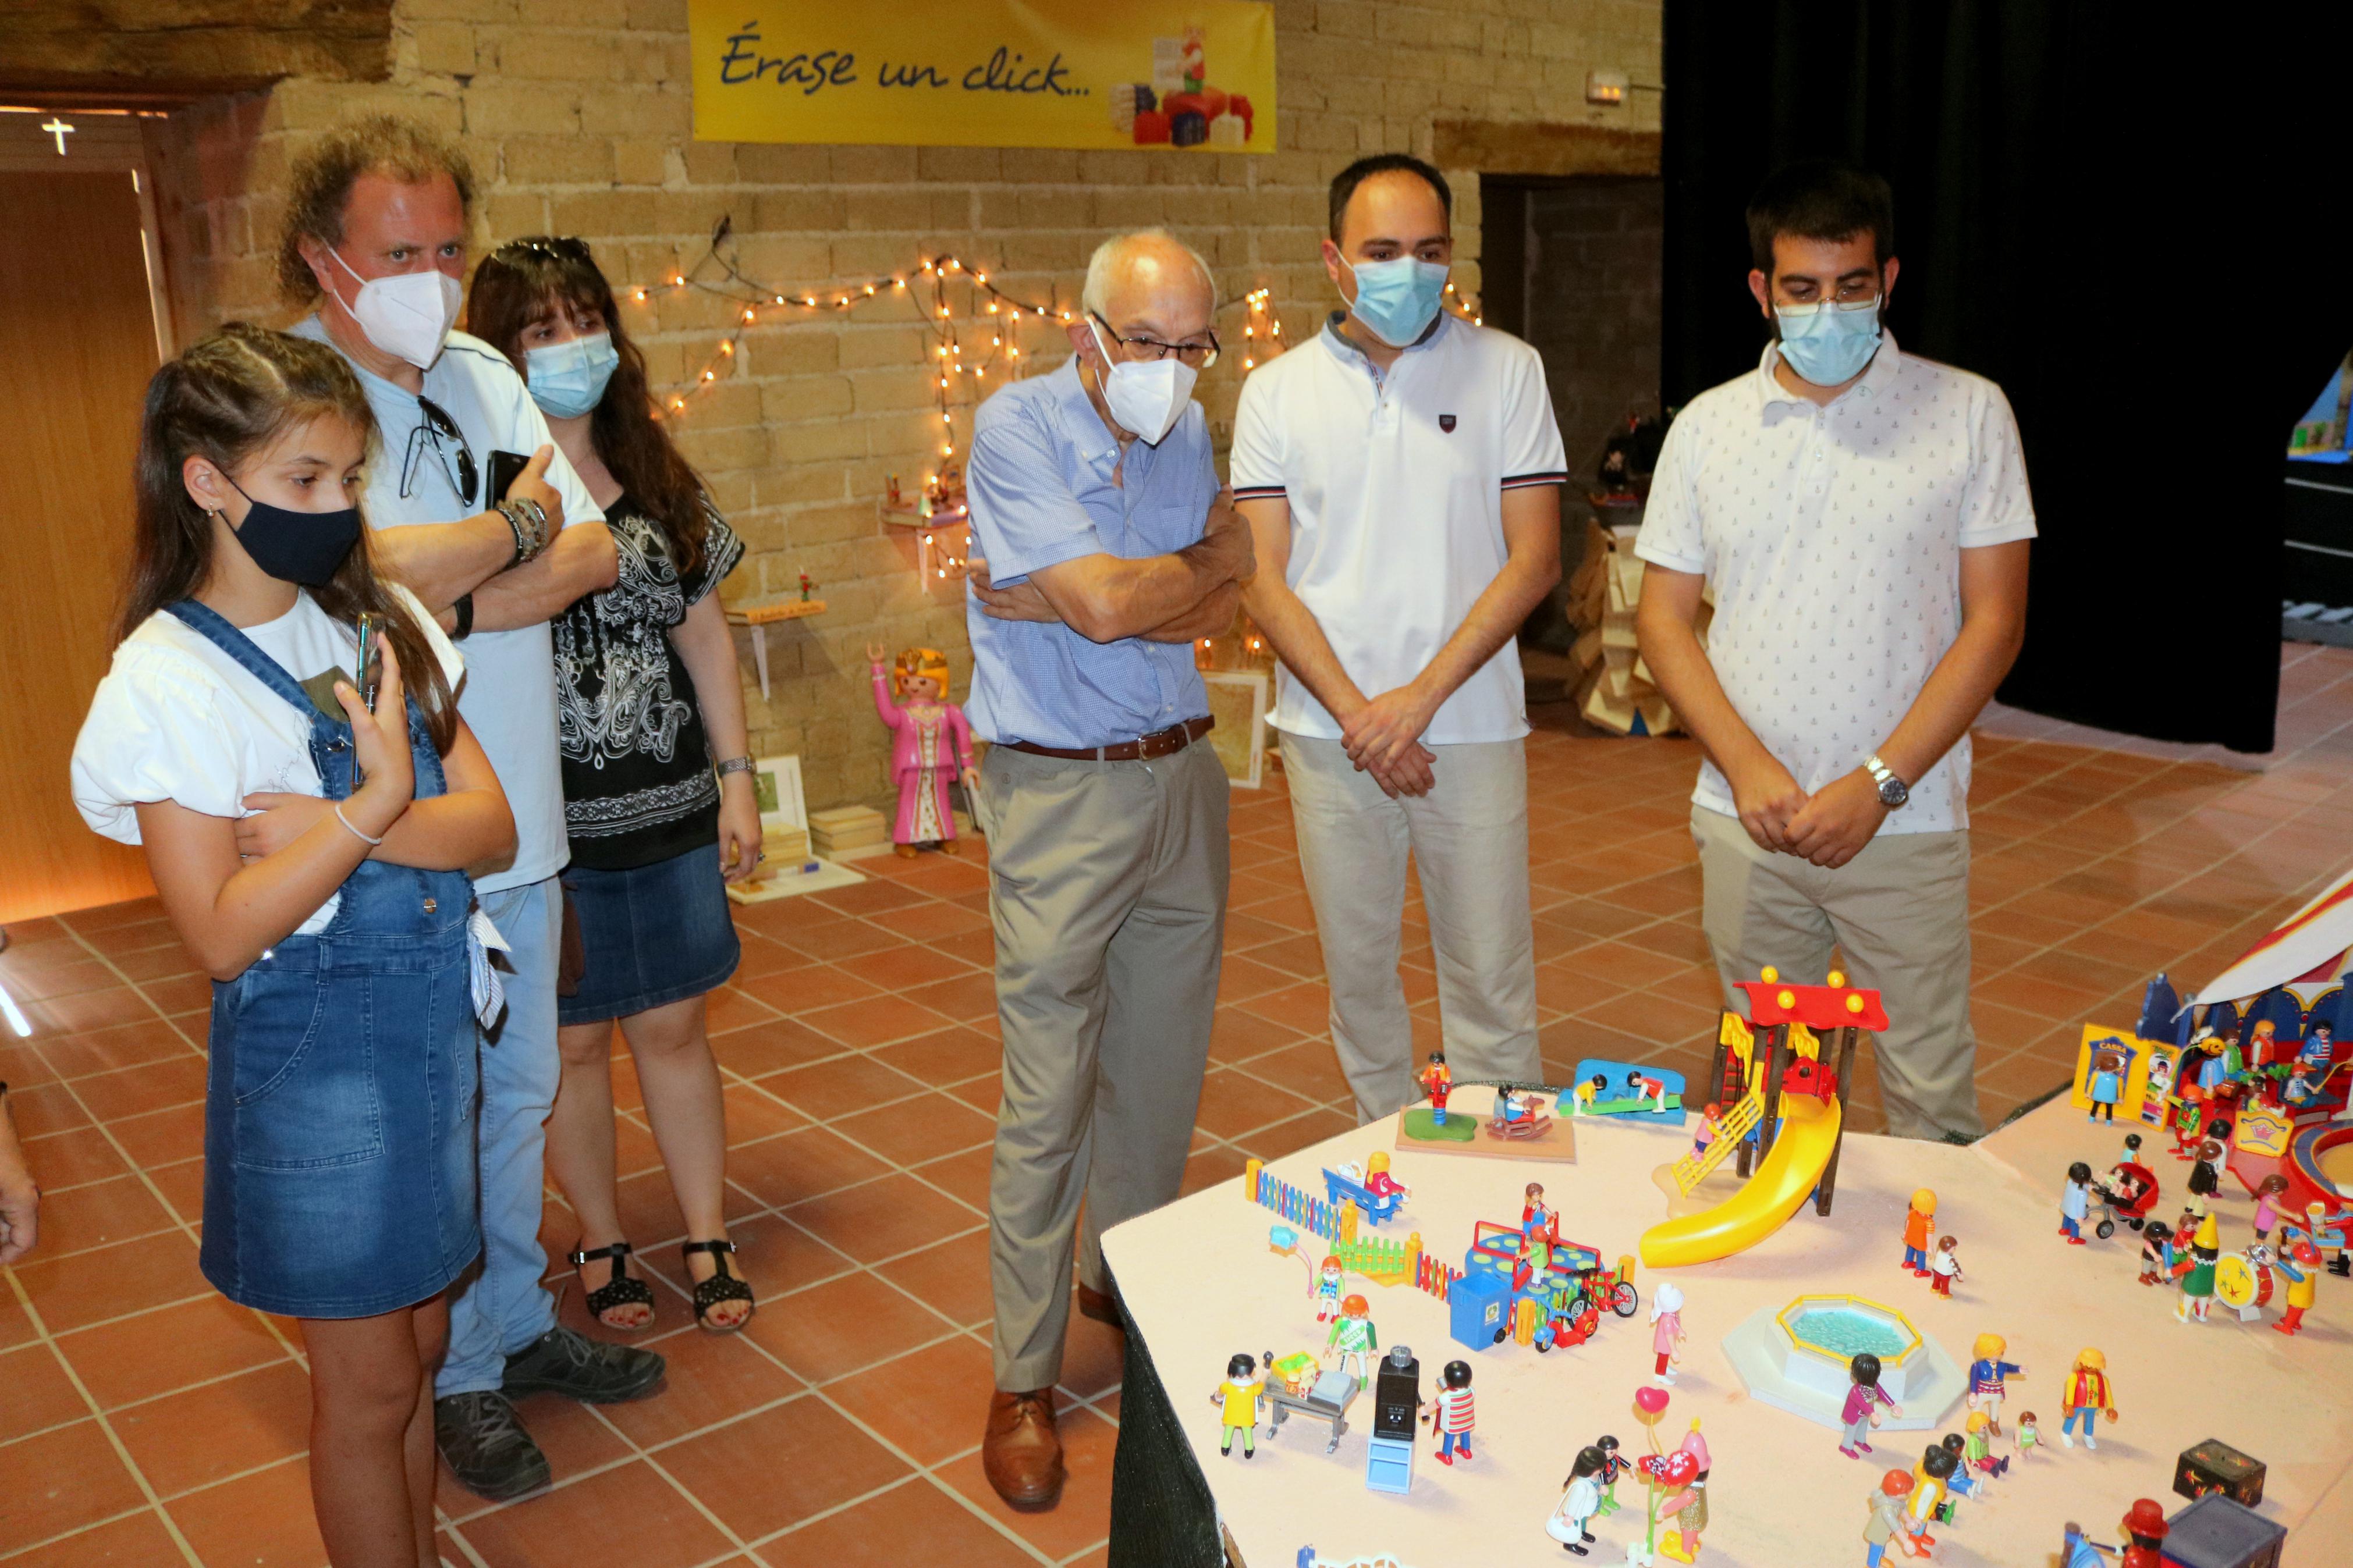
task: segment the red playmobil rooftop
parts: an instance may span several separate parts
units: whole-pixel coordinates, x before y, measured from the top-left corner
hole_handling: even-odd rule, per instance
[[[1788,984],[1773,978],[1736,983],[1750,999],[1750,1023],[1762,1027],[1799,1021],[1819,1033],[1851,1026],[1876,1031],[1884,1029],[1888,1022],[1877,991],[1838,984],[1807,985]]]

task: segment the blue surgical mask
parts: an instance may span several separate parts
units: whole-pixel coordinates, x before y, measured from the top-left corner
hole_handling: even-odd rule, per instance
[[[1852,306],[1830,303],[1776,307],[1781,357],[1799,377],[1816,385],[1838,385],[1858,375],[1876,353],[1882,338],[1877,299],[1867,303]]]
[[[1353,313],[1384,342],[1401,349],[1419,342],[1440,310],[1450,268],[1447,264],[1403,257],[1348,265],[1357,283],[1357,294],[1351,307]]]
[[[548,416],[565,418],[586,415],[597,406],[619,359],[607,332],[601,332],[526,350],[526,380],[531,395]]]

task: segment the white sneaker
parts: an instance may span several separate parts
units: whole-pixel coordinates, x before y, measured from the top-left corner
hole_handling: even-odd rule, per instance
[[[2072,1449],[2074,1446],[2074,1440],[2071,1434],[2063,1431],[2061,1437],[2062,1444]]]
[[[2084,1441],[2086,1447],[2095,1451],[2098,1446],[2094,1437],[2088,1431]]]

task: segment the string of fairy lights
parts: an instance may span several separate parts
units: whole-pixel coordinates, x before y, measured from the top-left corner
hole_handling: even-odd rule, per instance
[[[929,338],[926,360],[934,367],[934,398],[941,426],[937,456],[944,468],[958,451],[954,422],[960,387],[968,384],[970,403],[986,396],[992,371],[1002,380],[1019,376],[1024,351],[1018,334],[1023,321],[1069,323],[1074,313],[1050,293],[1044,301],[1020,297],[991,280],[987,270],[949,253],[920,258],[914,270],[819,286],[777,288],[746,275],[731,251],[732,215],[715,225],[708,247],[691,266],[674,268],[668,279],[623,290],[633,302],[691,289],[725,300],[734,308],[732,324],[687,384],[660,396],[661,410],[671,418],[682,416],[697,395],[713,386],[740,353],[744,335],[766,319],[845,314],[878,300],[906,300]],[[1271,304],[1271,290],[1262,287],[1218,306],[1220,314],[1239,305],[1245,310],[1241,364],[1245,372],[1285,351],[1282,325]],[[988,349],[967,361],[953,289],[964,291],[965,319],[989,332]],[[1457,313],[1476,323],[1479,316],[1450,282],[1447,299]]]

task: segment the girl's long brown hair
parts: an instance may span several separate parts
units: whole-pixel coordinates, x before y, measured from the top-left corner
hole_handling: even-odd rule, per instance
[[[341,354],[324,343],[232,321],[157,370],[146,393],[134,480],[136,501],[133,546],[117,636],[126,637],[162,607],[196,594],[211,574],[217,542],[213,520],[185,490],[182,468],[190,456],[202,456],[230,477],[284,432],[317,417],[334,416],[358,431],[371,454],[378,446],[377,428],[363,388]],[[455,738],[459,712],[444,671],[420,626],[374,568],[365,528],[330,584],[306,591],[333,620],[355,627],[361,612],[379,615],[397,658],[406,689],[419,706],[438,751],[446,755]]]
[[[618,362],[590,422],[594,449],[626,491],[659,525],[679,577],[689,581],[702,566],[707,533],[704,486],[656,418],[643,355],[627,333],[610,286],[584,241],[574,237],[528,237],[504,245],[479,264],[470,284],[466,330],[500,351],[522,372],[527,364],[522,334],[533,323],[564,306],[596,314],[609,333]]]

